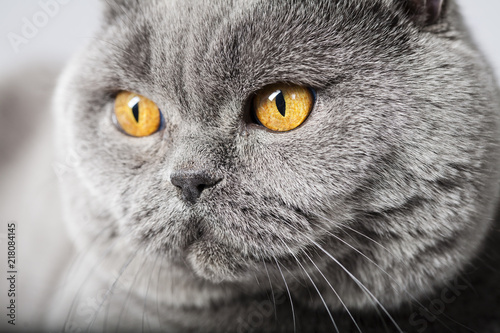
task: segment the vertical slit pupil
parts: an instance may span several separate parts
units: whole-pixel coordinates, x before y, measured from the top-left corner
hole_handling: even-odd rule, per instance
[[[139,120],[139,103],[137,103],[132,107],[132,111],[135,119],[138,124]]]
[[[276,97],[275,102],[276,100],[276,105],[278,110],[283,117],[285,117],[286,113],[286,102],[283,94],[280,90],[280,92]]]

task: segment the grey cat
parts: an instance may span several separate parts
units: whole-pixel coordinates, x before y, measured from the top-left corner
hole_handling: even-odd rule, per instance
[[[489,67],[471,41],[454,1],[434,0],[196,1],[108,1],[99,37],[76,56],[60,80],[55,103],[58,148],[61,158],[74,153],[78,162],[61,184],[66,220],[80,258],[65,285],[66,292],[52,306],[47,329],[71,331],[262,332],[500,332],[499,260],[487,254],[498,254],[498,226],[494,225],[499,189],[499,92]],[[256,93],[277,82],[314,91],[314,107],[301,126],[286,132],[269,131],[254,115]],[[162,125],[152,135],[141,137],[127,136],[113,118],[115,99],[121,91],[135,92],[153,101],[161,111]]]

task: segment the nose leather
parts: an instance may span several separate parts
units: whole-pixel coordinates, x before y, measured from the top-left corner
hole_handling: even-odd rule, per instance
[[[198,199],[203,191],[207,188],[213,186],[219,182],[220,178],[214,176],[206,170],[200,169],[202,170],[179,170],[172,173],[170,177],[171,183],[175,186],[181,189],[182,197],[183,200],[190,203],[195,203]]]

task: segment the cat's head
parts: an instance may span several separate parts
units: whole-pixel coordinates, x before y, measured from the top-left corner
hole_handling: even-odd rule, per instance
[[[427,291],[459,271],[479,247],[489,227],[498,191],[498,103],[493,81],[480,54],[471,46],[453,2],[381,0],[330,1],[117,1],[107,6],[105,21],[96,39],[72,62],[60,83],[56,114],[62,154],[76,155],[71,178],[63,181],[69,222],[78,228],[74,238],[85,244],[104,230],[128,244],[126,250],[161,254],[172,261],[186,263],[198,278],[216,283],[249,284],[269,272],[275,284],[283,287],[282,275],[294,287],[291,275],[301,278],[305,268],[317,284],[325,284],[321,271],[348,305],[361,307],[372,302],[364,290],[356,285],[353,275],[385,304],[396,304],[410,297],[402,289],[417,295]],[[284,108],[273,91],[280,91],[290,111],[294,91],[304,95],[297,108],[311,108],[307,118],[279,132],[256,115],[263,103],[274,112]],[[116,113],[118,96],[132,96],[125,92],[137,93],[144,104],[122,103],[129,114],[150,112],[155,121],[150,135],[139,137],[128,134]],[[331,305],[339,304],[335,295],[324,296]]]

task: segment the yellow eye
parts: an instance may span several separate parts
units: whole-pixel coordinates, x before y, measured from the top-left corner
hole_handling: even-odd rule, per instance
[[[116,96],[114,113],[118,124],[124,132],[132,136],[139,137],[149,136],[156,132],[160,128],[161,122],[161,112],[154,102],[140,95],[126,91],[122,91]]]
[[[296,128],[303,123],[308,116],[312,109],[314,104],[314,96],[311,90],[307,88],[295,85],[275,84],[264,88],[255,95],[253,102],[253,111],[257,119],[261,124],[269,129],[282,132],[291,130]]]

